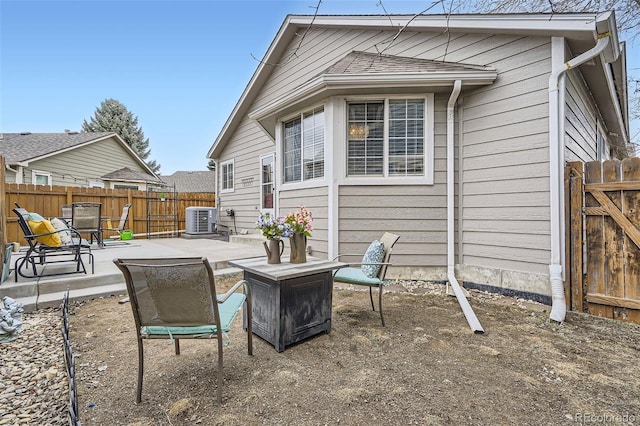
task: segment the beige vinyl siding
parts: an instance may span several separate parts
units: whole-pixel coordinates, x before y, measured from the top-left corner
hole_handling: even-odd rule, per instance
[[[548,97],[547,93],[551,50],[548,38],[524,37],[489,52],[489,57],[503,53],[509,54],[483,63],[495,67],[500,73],[494,84],[464,95],[460,103],[462,136],[463,252],[462,264],[468,265],[541,274],[548,273],[550,239],[548,123]],[[469,59],[478,62],[478,55]]]
[[[234,192],[219,194],[219,224],[234,232],[240,232],[245,229],[250,233],[259,233],[254,227],[260,211],[260,156],[273,152],[275,148],[274,143],[254,121],[246,116],[227,144],[219,159],[219,163],[234,159]],[[230,217],[225,214],[227,209],[234,209],[235,217]],[[220,171],[218,171],[218,179],[220,179]]]
[[[8,183],[15,183],[16,181],[16,173],[13,172],[5,169],[5,182]]]
[[[304,206],[307,210],[311,211],[314,219],[312,224],[313,228],[312,237],[308,239],[308,246],[311,246],[313,257],[326,258],[328,253],[328,187],[317,187],[302,190],[293,190],[281,191],[279,194],[279,215],[285,217],[288,213],[296,211],[300,206]]]
[[[400,235],[400,239],[394,249],[394,267],[436,267],[446,265],[447,259],[446,137],[446,103],[449,97],[442,95],[436,95],[434,101],[434,185],[351,186],[345,185],[339,188],[339,253],[364,253],[371,241],[380,238],[384,232],[390,232]]]
[[[129,153],[120,143],[113,139],[109,138],[54,155],[40,160],[30,162],[24,173],[24,183],[32,183],[32,170],[52,173],[52,184],[64,186],[87,186],[90,181],[102,182],[100,177],[124,167],[139,171],[146,171]]]
[[[565,127],[565,156],[566,161],[580,161],[585,162],[597,160],[597,144],[596,140],[597,128],[597,114],[593,106],[593,101],[588,93],[583,80],[578,70],[570,70],[566,76]]]
[[[341,186],[339,197],[340,208],[339,231],[340,253],[364,253],[371,241],[380,238],[384,232],[391,232],[401,236],[394,250],[393,259],[394,266],[439,266],[446,265],[446,244],[447,240],[446,225],[446,188],[442,185],[433,186],[419,185],[409,186]]]
[[[475,265],[547,274],[549,242],[549,220],[548,119],[547,92],[551,50],[549,37],[404,31],[389,45],[398,32],[314,27],[309,29],[301,45],[299,38],[295,38],[265,83],[250,110],[258,110],[299,87],[354,50],[427,59],[491,66],[499,72],[493,85],[476,88],[464,88],[459,100],[460,140],[463,145],[461,164],[463,171],[461,177],[464,202],[461,217],[464,221],[463,262]],[[434,185],[340,186],[336,195],[339,205],[337,216],[339,252],[361,252],[386,230],[402,235],[394,251],[394,266],[445,266],[447,252],[446,223],[446,103],[452,88],[448,87],[435,92]],[[238,178],[252,172],[258,178],[258,156],[273,150],[273,144],[256,125],[245,119],[230,140],[219,160],[236,159],[236,192],[222,196],[223,207],[242,208],[255,216],[253,208],[259,202],[258,188],[239,188]],[[296,202],[307,205],[307,197],[321,204],[314,190],[295,191]],[[285,193],[280,193],[281,203],[292,204]],[[339,147],[341,142],[334,140],[334,146]],[[249,224],[238,217],[238,223]]]

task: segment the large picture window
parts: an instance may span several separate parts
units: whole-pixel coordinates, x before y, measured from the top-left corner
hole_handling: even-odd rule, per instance
[[[324,108],[319,108],[304,113],[284,123],[283,151],[284,163],[284,183],[305,181],[324,177]]]
[[[224,191],[230,192],[234,190],[234,163],[232,159],[231,161],[221,162],[221,191],[226,192]]]
[[[426,164],[425,131],[425,99],[386,99],[348,103],[347,142],[347,176],[424,176]]]

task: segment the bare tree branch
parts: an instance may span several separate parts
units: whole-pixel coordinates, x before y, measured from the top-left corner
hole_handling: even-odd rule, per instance
[[[251,57],[262,64],[265,64],[275,66],[281,66],[287,64],[297,57],[297,54],[302,45],[303,41],[312,27],[318,14],[322,0],[318,0],[317,6],[308,6],[311,8],[315,9],[314,14],[311,21],[300,38],[299,42],[297,46],[282,62],[276,63],[268,63],[261,60],[257,58],[251,53]]]

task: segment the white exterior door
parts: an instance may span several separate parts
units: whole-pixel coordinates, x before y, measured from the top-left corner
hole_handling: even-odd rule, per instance
[[[260,162],[261,178],[260,185],[261,203],[260,208],[262,213],[269,213],[274,216],[275,212],[275,153],[271,153],[261,157]]]

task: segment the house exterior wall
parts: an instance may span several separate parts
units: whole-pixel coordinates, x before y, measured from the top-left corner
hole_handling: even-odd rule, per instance
[[[294,40],[282,58],[294,57],[277,65],[252,106],[254,110],[265,106],[309,80],[352,51],[375,52],[384,49],[384,54],[490,66],[499,72],[494,84],[474,89],[464,88],[458,103],[456,126],[458,137],[456,152],[456,203],[460,204],[456,214],[456,260],[459,277],[468,282],[546,295],[550,294],[548,271],[550,249],[548,80],[551,68],[551,46],[550,37],[480,34],[402,32],[392,44],[388,44],[397,32],[310,28],[301,45],[299,39]],[[301,204],[328,216],[327,228],[318,228],[316,245],[322,254],[331,234],[332,199],[338,203],[335,223],[338,252],[363,252],[371,241],[387,230],[402,236],[394,251],[393,262],[389,277],[446,279],[447,248],[446,219],[446,106],[451,87],[434,92],[434,185],[347,185],[342,176],[325,176],[332,185],[325,194],[319,188],[301,189],[294,192],[280,192],[280,213]],[[220,205],[241,211],[236,220],[242,227],[253,228],[260,196],[257,185],[247,188],[240,187],[239,180],[253,176],[259,182],[257,174],[260,155],[274,151],[274,144],[256,124],[245,118],[222,152],[219,161],[235,158],[236,188],[234,193],[220,195]],[[580,82],[571,81],[568,98],[573,112],[588,110]],[[338,150],[345,131],[334,128],[326,143]],[[585,145],[584,152],[591,150],[592,140],[576,138],[572,152]],[[325,100],[331,111],[338,111],[343,98]],[[326,153],[326,159],[339,160],[344,153]],[[570,121],[576,126],[586,120],[579,117]]]
[[[495,83],[464,96],[460,105],[460,114],[462,141],[462,274],[465,281],[543,294],[548,294],[548,269],[550,249],[548,82],[550,73],[551,51],[549,38],[524,37],[500,49],[485,52],[481,58],[471,57],[472,61],[490,64],[500,72]]]
[[[32,183],[32,170],[52,173],[52,185],[73,186],[88,186],[90,181],[103,183],[99,177],[125,166],[133,170],[146,172],[116,140],[110,138],[98,142],[79,147],[39,160],[29,162],[29,166],[23,172],[23,183]]]
[[[610,147],[606,139],[607,132],[602,128],[603,121],[578,69],[567,72],[566,83],[566,98],[565,115],[566,119],[565,128],[565,161],[580,161],[585,162],[610,159]]]
[[[312,253],[313,257],[328,258],[328,207],[327,203],[328,195],[328,189],[325,185],[304,190],[292,190],[279,192],[279,215],[284,216],[290,212],[294,212],[302,205],[312,213],[314,219],[312,224],[313,228],[312,236],[308,241],[308,246],[311,246]]]
[[[275,151],[274,143],[254,121],[245,116],[218,159],[218,182],[221,182],[221,169],[220,164],[230,160],[234,160],[234,188],[232,192],[218,191],[219,221],[217,225],[223,227],[236,233],[240,233],[244,229],[251,233],[260,232],[255,229],[255,223],[260,212],[260,157]],[[228,209],[233,209],[235,213],[234,217],[227,216],[223,213]]]

